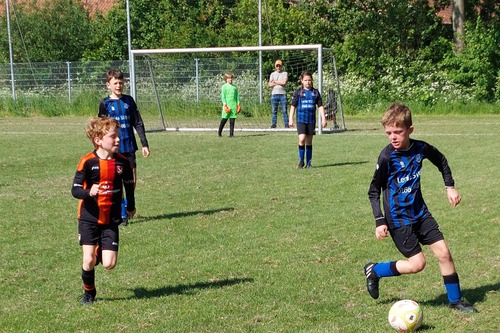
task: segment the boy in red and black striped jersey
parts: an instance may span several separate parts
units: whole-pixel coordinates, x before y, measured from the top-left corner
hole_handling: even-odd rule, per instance
[[[121,205],[124,196],[123,189],[124,187],[128,203],[127,214],[132,218],[135,214],[134,181],[132,168],[129,159],[118,153],[120,142],[119,131],[120,125],[118,121],[107,117],[102,118],[96,117],[89,120],[85,134],[94,143],[95,150],[82,157],[78,164],[72,187],[72,195],[79,200],[78,211],[78,225],[79,239],[83,252],[82,278],[84,289],[84,293],[81,303],[85,305],[93,303],[96,295],[94,267],[101,262],[105,269],[110,270],[116,266],[119,240],[118,226],[122,222]]]

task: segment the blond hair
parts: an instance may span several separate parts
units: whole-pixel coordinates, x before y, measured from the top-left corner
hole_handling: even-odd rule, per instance
[[[381,122],[383,126],[393,126],[404,127],[408,128],[412,126],[412,118],[410,109],[405,105],[398,103],[393,103],[385,112],[382,118]]]
[[[86,130],[86,136],[90,139],[96,149],[98,147],[93,139],[98,138],[102,139],[110,130],[112,128],[120,129],[120,124],[116,119],[109,117],[93,117],[89,119]]]

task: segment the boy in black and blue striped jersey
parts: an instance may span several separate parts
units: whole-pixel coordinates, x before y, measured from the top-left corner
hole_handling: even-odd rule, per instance
[[[364,268],[368,293],[376,300],[379,296],[379,282],[381,278],[417,273],[423,270],[426,264],[426,260],[420,245],[428,245],[438,260],[450,306],[464,312],[476,312],[475,308],[463,301],[460,286],[459,279],[452,256],[437,223],[426,206],[421,192],[420,181],[423,160],[427,159],[438,168],[442,175],[449,203],[453,206],[457,206],[461,202],[461,197],[454,186],[454,180],[446,158],[443,154],[431,145],[423,141],[410,139],[410,135],[414,129],[412,122],[411,113],[407,106],[396,103],[388,108],[381,121],[390,144],[383,149],[379,156],[376,169],[368,193],[376,225],[375,235],[377,239],[383,239],[389,234],[399,251],[405,256],[406,260],[372,263],[368,263]],[[383,199],[383,212],[381,207],[380,196],[382,192]]]

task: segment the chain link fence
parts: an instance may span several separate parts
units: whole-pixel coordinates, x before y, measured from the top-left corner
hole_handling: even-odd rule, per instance
[[[127,78],[128,76],[128,61],[89,61],[87,62],[64,62],[42,63],[14,63],[12,72],[10,64],[0,64],[0,97],[11,97],[15,99],[19,97],[42,96],[66,96],[70,102],[73,97],[79,93],[91,91],[96,92],[106,92],[106,72],[111,68],[118,68],[123,70]]]

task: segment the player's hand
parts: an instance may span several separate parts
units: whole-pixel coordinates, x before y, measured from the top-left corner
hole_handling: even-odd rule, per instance
[[[291,127],[294,127],[294,121],[291,119],[290,119],[288,124],[290,128]]]
[[[225,104],[224,106],[224,110],[228,115],[231,111],[231,110],[228,105]]]
[[[385,225],[378,226],[376,229],[375,234],[376,238],[380,240],[386,237],[387,237],[388,233],[388,229],[387,225],[383,224]]]
[[[461,201],[461,197],[457,190],[453,188],[448,188],[447,191],[448,200],[450,204],[454,207],[456,207]]]
[[[127,214],[129,218],[133,218],[134,217],[136,213],[136,209],[132,210],[134,211],[128,211],[127,209]]]
[[[98,195],[99,191],[99,184],[93,184],[90,189],[89,195],[92,197],[94,197]]]
[[[322,122],[322,126],[324,129],[327,125],[327,123],[326,119],[323,119]]]
[[[142,147],[142,153],[143,157],[147,157],[146,158],[150,156],[150,152],[149,147]]]
[[[241,111],[241,106],[239,103],[236,108],[238,115]]]

